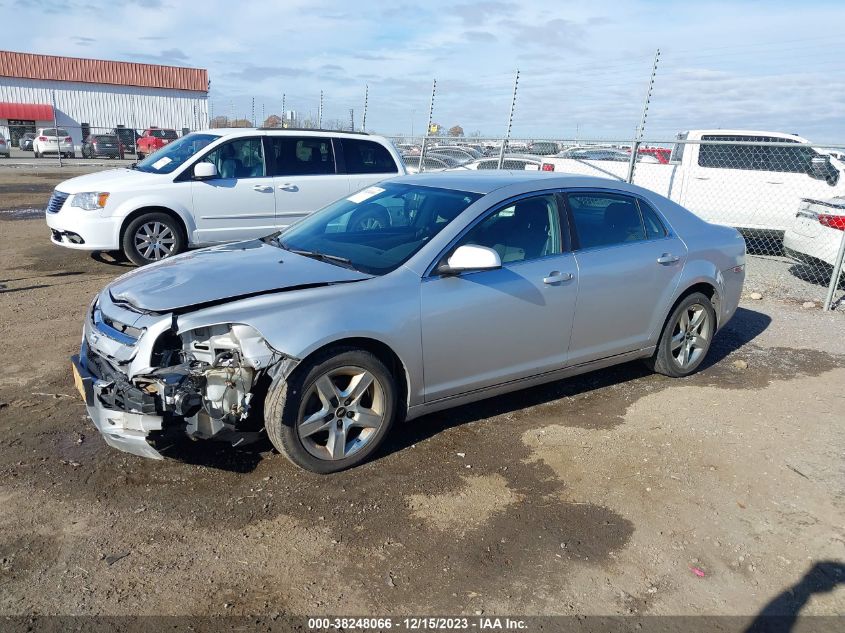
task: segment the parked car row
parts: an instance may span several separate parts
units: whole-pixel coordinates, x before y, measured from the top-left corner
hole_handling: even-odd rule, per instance
[[[10,144],[1,133],[0,136],[0,156],[4,156],[9,159],[10,153]]]

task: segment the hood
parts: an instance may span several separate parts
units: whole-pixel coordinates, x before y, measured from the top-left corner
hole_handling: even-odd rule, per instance
[[[126,168],[121,168],[97,172],[72,178],[57,185],[56,189],[69,194],[106,191],[112,192],[120,190],[134,190],[154,184],[160,184],[163,177],[173,179],[176,174],[168,174],[164,175],[148,173]]]
[[[260,240],[254,240],[203,249],[183,254],[133,271],[117,279],[107,287],[113,301],[126,302],[142,310],[156,312],[176,311],[188,307],[225,301],[277,291],[369,279],[371,275],[295,254]]]

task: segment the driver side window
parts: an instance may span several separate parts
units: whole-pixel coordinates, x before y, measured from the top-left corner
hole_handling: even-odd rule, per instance
[[[262,177],[266,175],[265,170],[261,137],[239,139],[223,144],[207,155],[203,160],[215,164],[220,179],[232,179]]]
[[[550,194],[522,199],[497,210],[490,214],[474,227],[462,238],[458,245],[476,245],[491,248],[498,253],[503,264],[533,260],[562,253],[559,217],[556,197]]]

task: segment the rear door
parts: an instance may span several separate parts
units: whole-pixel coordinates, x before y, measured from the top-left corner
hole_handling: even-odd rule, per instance
[[[197,228],[197,242],[210,243],[260,237],[275,231],[275,195],[273,178],[267,175],[261,135],[231,140],[216,147],[204,156],[201,161],[214,163],[219,175],[213,179],[191,181],[193,211]]]
[[[620,193],[584,190],[566,193],[566,199],[579,273],[579,293],[568,358],[572,364],[578,364],[646,347],[656,328],[662,327],[687,257],[687,248],[650,205],[640,198]]]
[[[382,144],[372,141],[354,138],[341,138],[334,141],[343,147],[340,156],[339,165],[343,173],[347,174],[350,191],[356,191],[379,181],[395,176],[399,173],[399,169],[392,155]]]
[[[338,174],[334,149],[331,137],[274,135],[266,136],[266,149],[268,160],[268,168],[272,177],[276,200],[275,227],[282,228],[349,194],[350,185],[346,175]]]

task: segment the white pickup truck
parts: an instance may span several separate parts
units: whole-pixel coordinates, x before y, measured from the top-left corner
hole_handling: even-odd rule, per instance
[[[783,233],[791,224],[803,198],[823,199],[845,195],[845,163],[814,147],[805,139],[792,134],[762,131],[734,130],[695,130],[679,134],[668,164],[636,162],[634,183],[666,196],[708,221],[747,230]],[[629,164],[622,162],[544,157],[544,162],[554,163],[554,171],[592,175],[625,180]],[[742,143],[772,143],[789,144],[780,146],[747,145]]]

